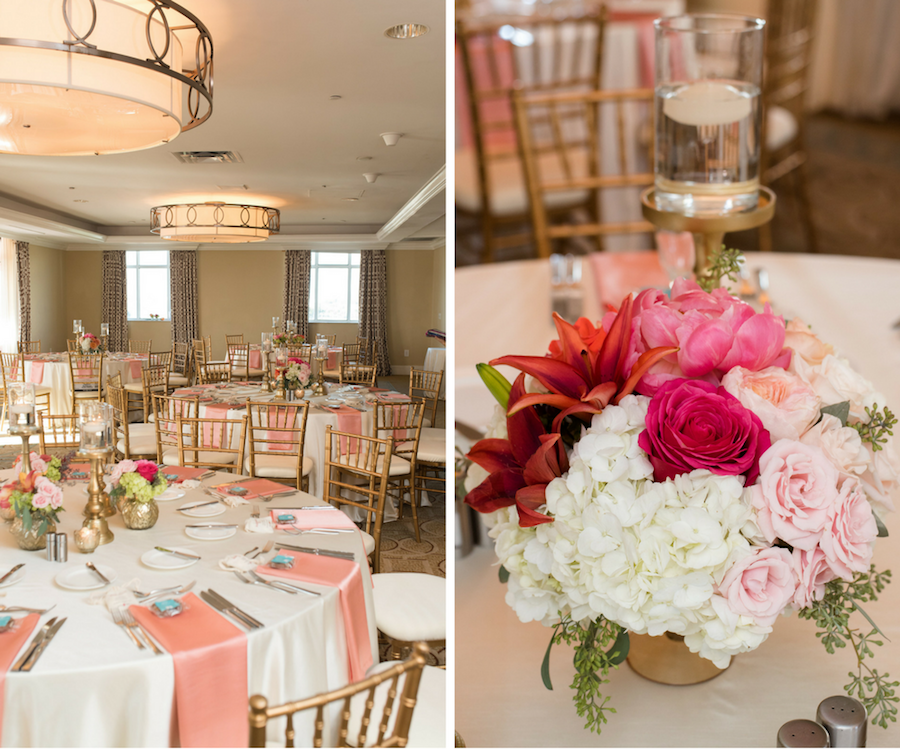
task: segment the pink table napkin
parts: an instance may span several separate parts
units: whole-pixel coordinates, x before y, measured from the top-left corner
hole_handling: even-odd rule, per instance
[[[331,370],[337,369],[337,357],[338,353],[342,352],[342,348],[329,348],[328,353],[326,367]]]
[[[411,400],[408,395],[396,392],[387,392],[378,396],[378,400],[385,401],[389,400],[394,401],[403,401],[407,402]]]
[[[660,266],[656,252],[652,251],[604,253],[594,253],[589,256],[592,266],[596,291],[604,311],[611,306],[617,310],[625,296],[631,292],[648,287],[667,287],[669,282],[668,276]]]
[[[213,447],[217,448],[221,447],[223,427],[219,425],[212,425],[204,423],[202,427],[202,447]],[[227,419],[228,415],[228,411],[232,408],[229,404],[208,404],[205,409],[204,417],[212,419]]]
[[[28,382],[35,384],[41,384],[43,379],[44,365],[44,361],[34,360],[31,363],[30,373],[28,377]]]
[[[267,426],[277,428],[275,429],[266,431],[266,441],[288,440],[292,439],[297,433],[278,431],[278,428],[292,428],[296,423],[297,407],[275,408],[267,409]],[[293,451],[294,445],[287,443],[269,442],[269,449],[277,451]]]
[[[278,529],[310,529],[314,528],[359,529],[345,513],[339,510],[300,510],[292,511],[288,509],[276,509],[270,511],[271,519]],[[294,515],[296,521],[292,524],[278,522],[278,515],[287,513]]]
[[[143,606],[133,605],[129,608],[135,619],[174,657],[175,695],[180,742],[183,747],[237,747],[246,745],[248,700],[247,657],[247,642],[246,635],[190,592],[181,598],[186,610],[171,618],[159,618]]]
[[[255,350],[251,349],[249,353],[249,367],[255,369],[262,369],[262,355],[260,350]]]
[[[369,635],[364,592],[360,565],[352,561],[331,557],[284,550],[279,550],[277,554],[293,556],[295,563],[292,569],[275,569],[260,565],[256,570],[260,574],[287,578],[301,582],[337,587],[340,592],[339,604],[345,627],[349,663],[348,668],[350,681],[359,681],[373,663]]]
[[[339,407],[323,407],[338,417],[338,430],[344,432],[362,434],[361,416],[361,412],[343,405]],[[358,441],[352,439],[348,441],[347,437],[341,437],[341,442],[340,451],[341,455],[358,451]]]
[[[0,736],[2,736],[3,709],[5,701],[4,688],[5,676],[34,630],[40,618],[39,614],[31,614],[20,619],[17,627],[13,630],[0,634]]]
[[[131,377],[136,380],[141,380],[143,362],[139,358],[134,360],[127,360],[130,367]]]

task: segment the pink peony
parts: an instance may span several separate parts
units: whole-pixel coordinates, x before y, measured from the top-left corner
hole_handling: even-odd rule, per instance
[[[798,584],[793,601],[794,608],[801,609],[810,606],[813,602],[821,600],[824,595],[825,584],[835,579],[837,575],[831,567],[823,551],[819,546],[810,551],[793,549],[792,560],[794,572],[798,580]]]
[[[729,608],[735,613],[751,617],[761,626],[772,626],[779,615],[794,597],[796,582],[792,566],[791,553],[782,547],[754,548],[750,554],[739,560],[728,570],[719,586],[719,592],[726,598]]]
[[[790,440],[779,440],[774,443],[759,461],[759,482],[750,489],[751,504],[757,509],[757,522],[766,539],[771,543],[778,539],[800,549],[811,551],[817,546],[829,521],[829,514],[837,498],[838,470],[820,449]]]
[[[705,380],[717,384],[725,373],[737,365],[754,372],[772,366],[787,368],[792,352],[784,347],[785,329],[783,318],[773,315],[767,307],[766,313],[756,313],[749,305],[734,298],[723,287],[706,294],[693,280],[679,279],[674,282],[671,299],[657,290],[644,290],[635,300],[633,311],[633,333],[625,368],[630,369],[642,353],[659,346],[677,346],[680,350],[653,366],[641,380],[637,391],[651,396],[665,381],[686,376]],[[614,316],[610,314],[604,317],[604,327],[609,330]]]
[[[722,387],[734,396],[747,408],[759,417],[763,425],[769,432],[772,440],[786,439],[798,440],[819,416],[820,400],[813,390],[800,378],[779,367],[771,367],[755,372],[739,366],[730,370],[722,379]]]
[[[870,565],[877,533],[877,525],[871,508],[857,480],[848,478],[842,485],[836,501],[831,508],[828,517],[828,522],[823,533],[820,545],[832,569],[844,580],[851,580],[854,572],[864,572]]]
[[[32,500],[32,504],[37,508],[47,507],[48,505],[54,509],[60,508],[63,503],[63,493],[61,488],[50,480],[45,477],[39,477],[35,484],[35,493]]]
[[[639,435],[639,445],[648,455],[658,482],[695,469],[706,469],[718,475],[747,475],[747,483],[752,484],[758,474],[758,458],[769,448],[770,440],[758,417],[740,404],[738,400],[721,388],[702,381],[680,379],[666,382],[651,400],[646,418],[646,429]]]
[[[137,460],[135,469],[147,482],[152,483],[157,474],[158,468],[157,464],[153,462],[145,460]]]

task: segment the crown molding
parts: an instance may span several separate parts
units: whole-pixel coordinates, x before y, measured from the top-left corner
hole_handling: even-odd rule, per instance
[[[376,232],[378,240],[395,241],[402,240],[420,228],[429,224],[444,213],[443,200],[438,215],[425,215],[424,209],[446,189],[446,164],[412,196],[397,213]],[[412,221],[418,215],[419,221]]]

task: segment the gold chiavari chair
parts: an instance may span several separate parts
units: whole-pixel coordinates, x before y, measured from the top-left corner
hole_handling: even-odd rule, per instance
[[[340,384],[359,384],[371,387],[375,387],[377,378],[377,370],[376,365],[348,364],[341,361],[339,380]]]
[[[170,388],[178,388],[188,386],[191,382],[191,363],[190,348],[186,342],[175,342],[173,345],[173,353],[172,366],[170,371],[169,384]]]
[[[175,418],[178,453],[177,465],[185,467],[202,467],[241,473],[244,462],[247,421],[247,416],[236,419],[201,417],[185,417],[176,413]]]
[[[455,189],[457,211],[480,221],[485,261],[493,261],[497,250],[524,245],[531,240],[531,233],[522,228],[529,223],[528,199],[510,101],[511,92],[517,87],[527,90],[561,89],[571,91],[595,90],[600,88],[605,9],[597,3],[576,16],[492,18],[488,20],[460,18],[457,22],[457,39],[467,91],[473,146],[457,150]],[[579,207],[599,222],[598,209],[585,191],[549,195],[547,210],[568,212]],[[517,36],[530,40],[528,44],[521,44],[507,33],[511,28]]]
[[[231,365],[232,378],[236,380],[241,380],[245,381],[262,379],[265,374],[265,370],[260,368],[254,368],[250,367],[250,344],[229,344],[227,348],[228,354],[228,360]]]
[[[226,341],[226,347],[227,347],[233,344],[244,344],[244,334],[238,334],[236,335],[225,335]]]
[[[126,391],[120,386],[114,386],[107,380],[106,390],[107,400],[113,411],[113,422],[114,444],[117,460],[141,458],[155,458],[157,454],[157,442],[155,426],[151,424],[130,424],[128,418]]]
[[[35,341],[18,341],[18,352],[22,354],[34,354],[41,353],[41,343],[40,339]]]
[[[333,334],[329,336],[324,337],[328,340],[329,346],[336,346],[336,340],[337,334]]]
[[[145,423],[149,420],[149,416],[152,410],[152,396],[155,394],[163,394],[167,395],[169,391],[169,367],[165,364],[149,366],[142,370],[142,405]]]
[[[421,541],[418,523],[418,497],[415,485],[416,463],[424,411],[424,400],[412,400],[404,403],[388,403],[376,402],[373,417],[373,436],[379,438],[393,438],[391,466],[389,476],[389,492],[396,495],[400,518],[402,518],[404,499],[408,491],[410,504],[412,511],[416,542]]]
[[[232,381],[232,367],[230,362],[218,363],[220,362],[211,362],[201,366],[199,370],[199,380],[200,384],[220,383],[227,383]]]
[[[431,427],[435,424],[438,405],[444,372],[438,371],[422,370],[414,368],[410,369],[409,396],[422,398],[426,403],[426,415],[423,421],[423,427]],[[427,412],[430,408],[430,417]]]
[[[171,351],[157,352],[149,352],[148,359],[148,365],[151,366],[164,365],[171,370],[173,356],[173,352]]]
[[[118,372],[108,377],[106,383],[107,388],[111,387],[120,388],[124,388],[122,378],[121,372]]]
[[[103,375],[104,353],[89,355],[77,355],[70,352],[68,356],[72,388],[72,413],[78,413],[77,402],[86,399],[101,401],[103,392]]]
[[[159,394],[153,394],[152,398],[157,450],[156,454],[158,464],[178,465],[179,460],[178,445],[178,434],[176,422],[176,414],[185,417],[199,417],[199,397],[186,398],[182,397],[175,397]]]
[[[128,339],[128,353],[136,353],[149,354],[152,348],[152,340],[138,340]]]
[[[442,689],[445,682],[441,670],[426,666],[428,647],[423,643],[416,643],[409,658],[402,662],[393,662],[360,681],[307,699],[270,707],[265,697],[257,694],[250,698],[250,747],[266,747],[266,727],[269,720],[286,715],[286,747],[295,747],[294,715],[300,712],[315,709],[314,734],[311,743],[301,742],[300,746],[320,747],[332,744],[326,734],[329,716],[341,716],[336,738],[338,747],[411,747],[438,746],[443,741],[442,728],[418,725],[411,732],[414,709],[418,706],[420,712],[434,708],[439,711],[443,701]],[[377,726],[377,736],[373,744],[367,746],[369,727]],[[326,712],[327,705],[339,702],[343,705],[340,712]],[[405,676],[403,687],[399,686],[400,678]],[[380,715],[381,719],[375,722],[371,719]]]
[[[654,94],[652,88],[615,91],[523,93],[514,90],[513,99],[528,189],[535,239],[539,256],[547,258],[553,251],[553,243],[592,236],[602,250],[602,238],[607,235],[653,232],[653,226],[645,220],[603,222],[596,214],[589,223],[573,223],[571,214],[563,223],[557,222],[548,210],[548,200],[555,195],[584,191],[591,195],[591,204],[600,206],[600,190],[643,187],[653,184],[652,158],[648,155],[652,149],[652,109]],[[618,156],[615,173],[601,169],[601,125],[608,116],[614,115]],[[647,126],[647,163],[638,158],[629,159],[630,134],[642,130],[642,124]],[[546,168],[546,160],[556,165],[551,169]]]
[[[370,534],[374,542],[371,554],[373,572],[380,572],[380,544],[394,438],[382,439],[333,430],[331,426],[327,424],[325,446],[324,489],[323,500],[339,508],[343,505],[350,505],[364,510],[366,514],[366,534]],[[347,496],[342,494],[343,489],[349,492]]]
[[[361,364],[360,354],[361,348],[359,342],[355,343],[346,343],[342,344],[342,362],[349,364]]]
[[[0,410],[0,426],[8,416],[8,384],[16,381],[25,382],[25,363],[23,354],[3,353],[0,357],[0,379],[2,406]],[[50,414],[50,400],[51,388],[41,385],[35,385],[35,404],[36,412]]]
[[[410,373],[409,395],[413,397],[421,397],[426,402],[426,415],[424,419],[416,459],[416,488],[420,497],[423,492],[445,493],[446,472],[446,430],[434,427],[443,376],[443,371],[418,370],[413,368]],[[430,418],[427,414],[429,407],[431,411]]]
[[[309,406],[308,400],[291,404],[264,402],[255,402],[247,400],[248,422],[248,454],[244,463],[244,471],[253,477],[262,477],[291,485],[304,491],[308,491],[309,475],[314,467],[313,459],[303,454]]]
[[[39,436],[39,450],[42,455],[47,455],[50,448],[74,448],[80,446],[80,431],[77,414],[65,415],[53,415],[37,413],[38,424],[41,429]]]
[[[81,350],[77,339],[67,339],[67,352],[71,353],[80,354]]]

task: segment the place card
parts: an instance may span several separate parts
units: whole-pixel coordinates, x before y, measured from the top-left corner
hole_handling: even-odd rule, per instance
[[[293,567],[294,563],[294,559],[292,556],[279,554],[273,558],[268,563],[268,567],[279,569],[289,569]]]
[[[12,629],[15,622],[11,616],[5,615],[7,616],[0,616],[0,633],[5,632]],[[291,557],[291,563],[293,560]]]
[[[171,617],[179,614],[183,611],[183,607],[180,601],[173,599],[166,599],[154,603],[151,607],[151,611],[159,617]]]

